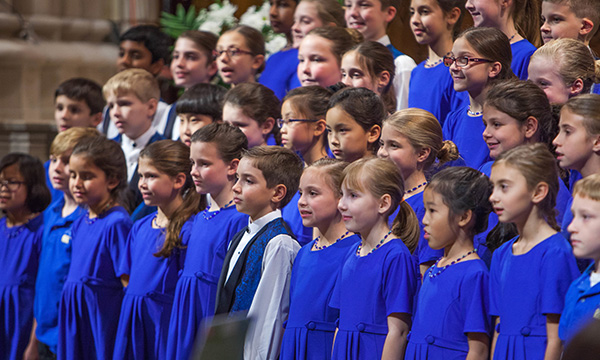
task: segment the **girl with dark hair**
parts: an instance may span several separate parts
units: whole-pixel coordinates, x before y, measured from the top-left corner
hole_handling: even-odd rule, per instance
[[[220,76],[223,81],[233,87],[239,84],[247,82],[256,83],[256,76],[262,72],[265,66],[265,44],[263,36],[261,32],[251,27],[244,25],[239,25],[227,31],[220,36],[216,46],[217,64]]]

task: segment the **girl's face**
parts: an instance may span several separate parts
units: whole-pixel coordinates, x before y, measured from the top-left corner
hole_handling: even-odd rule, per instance
[[[506,11],[508,11],[508,9],[502,7],[501,1],[495,0],[467,0],[465,7],[467,11],[471,14],[475,27],[498,27],[501,21],[501,14]]]
[[[320,18],[316,7],[314,1],[301,1],[297,6],[294,15],[294,22],[292,28],[293,44],[294,48],[298,48],[300,45],[302,40],[307,33],[314,28],[325,26]]]
[[[189,147],[191,144],[191,137],[194,132],[207,125],[212,123],[214,121],[212,116],[202,114],[184,113],[177,114],[180,118],[180,140],[184,143]]]
[[[375,125],[371,128],[371,131],[366,131],[355,121],[353,117],[346,112],[339,106],[335,106],[327,111],[326,117],[329,145],[332,152],[336,158],[348,162],[352,162],[369,154],[369,145],[378,140],[380,132],[379,126]]]
[[[452,24],[448,24],[444,13],[438,4],[438,0],[411,0],[410,13],[411,14],[410,23],[411,29],[416,39],[417,43],[427,45],[436,43],[444,33],[452,33]]]
[[[271,131],[272,130],[273,122],[266,121],[262,126],[257,121],[246,115],[240,107],[233,105],[229,103],[225,103],[223,110],[223,121],[228,123],[240,129],[248,139],[248,147],[251,148],[257,146],[261,146],[266,144],[266,138]]]
[[[69,192],[69,162],[70,150],[68,153],[58,156],[50,155],[50,162],[48,170],[48,173],[52,187],[56,190],[59,190],[65,192]]]
[[[75,201],[81,205],[86,205],[91,208],[95,208],[104,204],[108,203],[111,197],[111,192],[118,184],[118,180],[111,178],[107,178],[106,173],[94,164],[90,158],[82,154],[77,154],[70,157],[69,166],[69,170],[70,176],[69,185],[71,193]]]
[[[483,133],[483,138],[489,149],[491,158],[495,159],[502,153],[526,142],[526,126],[521,125],[518,121],[505,113],[500,111],[495,107],[485,105],[483,113],[483,121],[485,125],[485,129]]]
[[[533,191],[528,188],[526,180],[522,173],[513,166],[503,163],[493,165],[492,169],[490,179],[493,184],[493,192],[489,199],[500,222],[507,223],[515,222],[516,223],[524,223],[527,219],[534,205],[532,201]]]
[[[344,183],[341,188],[342,195],[338,203],[338,209],[341,214],[347,230],[352,232],[361,233],[368,233],[377,222],[379,220],[380,212],[381,199],[376,197],[368,191],[349,188]]]
[[[140,157],[138,163],[138,170],[139,176],[138,187],[146,206],[165,206],[171,203],[175,198],[185,182],[185,174],[182,174],[184,177],[174,178],[160,171],[154,166],[149,158],[144,157]]]
[[[541,56],[537,56],[531,59],[528,69],[528,80],[530,80],[544,91],[550,103],[561,105],[567,102],[570,97],[577,95],[580,91],[576,91],[573,87],[566,84],[559,73],[559,66],[552,60]]]
[[[235,85],[246,82],[254,82],[256,73],[264,62],[264,55],[252,55],[243,35],[236,31],[228,31],[219,38],[216,49],[218,53],[217,64],[220,76],[225,83]]]
[[[423,161],[423,155],[412,146],[406,136],[399,132],[389,125],[384,125],[382,131],[380,142],[381,145],[377,153],[378,157],[391,160],[399,169],[404,179],[406,179],[417,170],[419,163]]]
[[[396,9],[392,6],[383,7],[380,0],[345,0],[344,4],[345,10],[345,18],[348,28],[352,28],[357,30],[363,34],[365,40],[375,41],[382,37],[386,34],[386,25],[392,21],[396,14]]]
[[[341,80],[341,74],[340,65],[335,55],[332,51],[333,42],[315,35],[307,35],[302,42],[299,49],[299,63],[297,71],[299,80],[303,86],[316,85],[324,87],[330,86],[335,84]]]
[[[195,42],[187,38],[179,38],[176,42],[172,57],[172,61],[170,67],[175,84],[181,87],[188,88],[199,83],[209,83],[212,77],[216,74],[217,68],[213,59],[206,56],[205,52],[198,48]]]
[[[598,147],[599,141],[599,136],[590,136],[584,125],[584,117],[580,115],[573,113],[570,109],[565,107],[561,111],[559,125],[559,132],[553,142],[556,147],[556,153],[559,166],[564,169],[570,169],[580,171],[586,166],[594,151]]]
[[[296,7],[296,1],[292,0],[269,0],[270,8],[269,14],[269,18],[271,26],[276,33],[287,34],[291,33],[291,28],[294,22],[294,11]]]
[[[425,213],[422,220],[423,225],[424,237],[427,240],[430,247],[435,250],[442,249],[453,244],[456,238],[455,231],[453,231],[457,226],[456,221],[456,217],[451,213],[449,208],[443,201],[443,197],[437,192],[430,189],[426,189],[423,194],[423,201],[425,209]]]
[[[357,51],[349,51],[343,56],[341,65],[342,81],[345,85],[352,87],[361,87],[369,89],[378,94],[380,94],[379,87],[377,83],[379,79],[373,78],[367,69],[363,69],[361,64],[359,61]]]
[[[291,119],[312,120],[295,110],[291,99],[284,101],[282,108],[282,116],[284,123],[281,129],[282,145],[287,148],[300,152],[302,154],[309,150],[314,143],[314,138],[319,135],[316,134],[317,128],[317,122],[301,121],[288,121]]]
[[[484,89],[490,77],[495,77],[500,70],[494,69],[494,63],[468,61],[470,62],[464,67],[458,66],[455,61],[450,67],[450,72],[454,82],[454,88],[456,92],[468,91],[469,93],[480,94]],[[454,43],[452,53],[455,58],[465,57],[482,59],[483,58],[470,44],[464,37],[459,37]]]
[[[229,183],[229,179],[234,176],[236,170],[234,166],[225,162],[220,155],[216,144],[211,142],[195,142],[191,144],[190,153],[190,157],[192,165],[191,175],[197,192],[203,194],[208,194],[215,195],[220,193],[225,186]]]
[[[1,210],[11,213],[21,212],[27,209],[26,202],[28,190],[23,176],[20,172],[19,165],[15,163],[4,168],[0,173],[0,210]]]
[[[334,191],[326,181],[328,175],[321,170],[313,168],[310,168],[304,171],[300,180],[299,191],[301,196],[298,202],[298,207],[304,227],[327,227],[340,215],[337,206],[339,199],[339,193]]]

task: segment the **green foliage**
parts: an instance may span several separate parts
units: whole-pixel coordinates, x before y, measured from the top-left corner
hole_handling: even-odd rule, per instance
[[[196,10],[194,5],[190,6],[187,12],[181,4],[177,4],[175,15],[166,12],[162,12],[160,22],[163,31],[170,36],[175,39],[184,32],[188,30],[197,30],[201,23],[198,18],[198,13]]]

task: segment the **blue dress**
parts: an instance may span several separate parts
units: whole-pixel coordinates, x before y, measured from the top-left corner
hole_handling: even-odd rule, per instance
[[[531,56],[538,49],[527,40],[524,39],[517,42],[511,44],[512,58],[511,64],[511,68],[514,74],[521,80],[527,80],[528,76],[528,68]]]
[[[0,327],[0,348],[2,359],[10,359],[21,360],[30,338],[33,321],[33,306],[35,281],[38,268],[38,262],[41,250],[43,226],[43,215],[39,215],[25,224],[8,228],[6,224],[6,218],[0,219],[0,268],[2,272],[0,279]]]
[[[400,239],[392,239],[370,254],[360,257],[356,255],[357,246],[354,247],[353,252],[344,265],[337,283],[329,306],[340,310],[338,331],[333,349],[332,359],[381,359],[384,343],[388,332],[387,317],[394,313],[412,313],[414,296],[416,291],[419,276],[414,260],[406,247]]]
[[[525,254],[513,255],[512,248],[518,236],[501,246],[494,252],[490,273],[490,315],[500,317],[500,323],[496,329],[499,333],[494,354],[494,360],[513,359],[543,359],[546,348],[546,314],[561,314],[564,306],[565,295],[570,284],[579,274],[570,245],[563,236],[557,233],[538,244]]]
[[[266,62],[265,67],[258,80],[260,84],[264,85],[272,90],[279,99],[283,99],[290,90],[301,86],[300,82],[297,75],[298,59],[298,48],[291,48],[291,49],[280,51],[269,56]]]
[[[331,358],[333,338],[339,313],[338,309],[334,309],[328,306],[340,269],[348,257],[356,249],[356,245],[360,240],[360,236],[352,235],[322,250],[312,251],[314,240],[300,249],[293,264],[290,287],[290,309],[282,344],[280,359],[306,359],[315,360]]]
[[[417,260],[417,264],[421,264],[439,259],[443,255],[444,251],[443,249],[434,250],[428,245],[428,241],[424,237],[424,233],[422,220],[426,212],[423,201],[423,196],[424,192],[420,192],[406,199],[405,200],[413,209],[419,221],[420,236],[417,248],[415,252]]]
[[[313,229],[310,227],[305,227],[302,222],[302,219],[298,207],[298,202],[300,198],[300,194],[301,193],[297,192],[287,205],[282,208],[282,217],[290,227],[300,245],[303,246],[309,243],[313,238]]]
[[[419,108],[428,111],[434,115],[442,125],[450,112],[456,110],[466,104],[468,104],[468,96],[464,93],[455,92],[453,82],[448,68],[441,63],[431,68],[425,68],[426,61],[423,61],[412,70],[409,85],[408,108]]]
[[[575,335],[589,322],[590,322],[600,307],[600,282],[591,287],[590,277],[591,273],[596,268],[593,262],[569,287],[565,300],[565,306],[559,324],[559,337],[564,341],[568,341]]]
[[[235,234],[248,225],[248,215],[237,212],[236,206],[230,206],[220,211],[211,212],[207,210],[197,214],[194,218],[186,255],[182,272],[176,286],[169,326],[169,333],[167,343],[167,359],[187,359],[192,351],[195,339],[203,319],[214,315],[217,287],[219,278],[229,243]]]
[[[489,149],[482,136],[485,126],[481,116],[469,116],[468,113],[468,105],[450,113],[445,122],[443,128],[444,139],[453,141],[456,145],[467,166],[478,170],[482,164],[490,160],[489,155]]]
[[[425,273],[424,280],[419,292],[417,306],[407,347],[405,359],[435,359],[454,360],[465,359],[469,349],[467,333],[486,333],[489,337],[491,330],[491,317],[489,313],[489,273],[486,265],[481,259],[459,262],[450,266],[435,277],[430,278],[429,273],[437,273],[439,269],[434,265]]]
[[[119,278],[121,274],[118,267],[122,260],[125,250],[125,245],[132,223],[126,210],[117,205],[95,219],[89,219],[88,211],[72,225],[72,257],[71,266],[63,290],[59,311],[58,359],[112,359],[116,332],[123,294],[123,288]]]
[[[34,315],[37,323],[36,336],[39,341],[48,346],[53,353],[57,352],[58,333],[59,305],[63,288],[69,269],[71,261],[71,228],[74,222],[84,214],[85,210],[80,207],[64,218],[61,214],[65,203],[64,196],[54,201],[44,212],[44,226],[42,248],[36,282],[34,308]]]
[[[163,246],[165,239],[165,229],[152,228],[152,222],[157,213],[146,216],[135,223],[129,235],[125,255],[121,264],[121,273],[130,274],[130,279],[122,304],[115,346],[114,359],[165,359],[169,323],[175,288],[178,280],[179,272],[183,267],[185,256],[185,249],[174,249],[169,258],[153,256]],[[187,245],[191,228],[192,221],[186,221],[180,233],[183,245]]]

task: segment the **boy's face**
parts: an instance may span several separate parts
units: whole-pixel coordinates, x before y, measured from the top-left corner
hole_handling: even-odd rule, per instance
[[[357,30],[363,34],[365,40],[375,41],[384,36],[386,32],[387,25],[392,21],[396,13],[396,8],[389,6],[384,8],[379,0],[346,0],[344,4],[345,8],[345,18],[348,28],[352,28]]]
[[[61,132],[72,127],[96,127],[102,119],[102,113],[91,114],[91,110],[84,100],[75,100],[70,98],[65,95],[60,95],[55,98],[54,116],[58,132]]]
[[[145,47],[143,43],[129,40],[125,40],[120,43],[119,48],[119,52],[116,64],[119,72],[131,68],[138,68],[145,69],[155,76],[161,71],[163,64],[164,66],[162,59],[152,63],[152,53]]]
[[[191,144],[191,137],[194,132],[207,125],[213,122],[214,120],[212,116],[200,114],[186,113],[181,113],[177,115],[180,117],[180,140],[184,143],[189,147]]]
[[[580,36],[580,31],[582,27],[582,19],[577,17],[571,10],[567,4],[563,4],[546,1],[542,1],[542,8],[541,17],[543,23],[541,27],[541,33],[544,43],[547,43],[552,40],[562,38],[569,38],[577,40],[583,40]]]
[[[233,188],[234,196],[234,202],[238,211],[249,215],[252,220],[258,219],[274,210],[276,205],[273,201],[276,193],[275,188],[268,188],[262,171],[255,167],[252,162],[246,158],[241,158],[237,171],[238,180]]]
[[[573,200],[572,206],[571,210],[573,214],[573,220],[567,229],[571,235],[570,239],[575,257],[580,258],[588,258],[596,261],[600,261],[600,202],[589,198],[576,195]]]
[[[597,146],[598,136],[592,137],[588,132],[584,125],[584,117],[575,113],[571,112],[569,108],[564,107],[560,114],[559,129],[559,133],[553,141],[553,143],[556,147],[555,153],[560,167],[564,169],[571,169],[579,171],[585,170],[590,158],[594,152],[594,147]]]
[[[50,155],[50,162],[48,170],[48,174],[52,185],[54,189],[59,190],[65,192],[69,192],[69,165],[70,151],[64,154],[58,155]]]
[[[119,95],[112,94],[107,97],[107,104],[109,108],[111,120],[115,125],[120,134],[124,134],[131,139],[136,139],[148,130],[152,123],[152,119],[156,110],[157,103],[156,99],[151,99],[147,102],[142,102],[138,97],[131,93]]]

